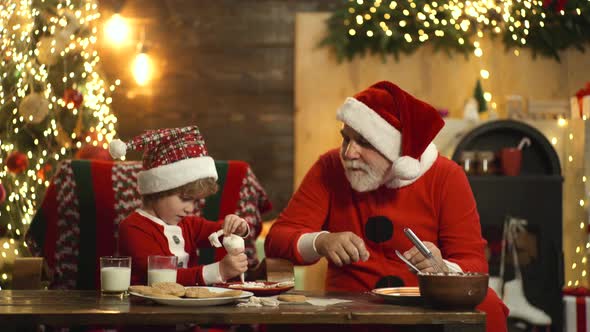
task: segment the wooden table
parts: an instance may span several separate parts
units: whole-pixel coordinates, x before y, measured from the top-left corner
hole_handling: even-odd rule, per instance
[[[58,326],[101,325],[168,325],[192,323],[197,324],[377,324],[388,324],[400,326],[400,331],[485,331],[485,314],[477,311],[441,311],[427,308],[387,304],[370,294],[346,293],[329,293],[325,294],[296,292],[309,296],[318,297],[348,299],[353,301],[324,307],[306,304],[302,305],[282,305],[278,307],[237,307],[233,305],[202,307],[179,307],[158,305],[132,296],[128,298],[102,297],[96,291],[56,290],[0,290],[0,326],[22,327],[43,324]]]

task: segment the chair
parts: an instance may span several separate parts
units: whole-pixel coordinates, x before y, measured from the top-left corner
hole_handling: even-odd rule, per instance
[[[33,256],[45,258],[51,278],[48,289],[98,289],[100,285],[98,257],[102,256],[117,255],[118,224],[129,214],[141,205],[141,199],[136,186],[137,173],[141,170],[141,162],[116,162],[80,160],[69,160],[60,164],[56,173],[35,216],[25,237],[26,242]],[[238,214],[249,223],[252,230],[245,242],[252,277],[260,277],[267,270],[268,262],[258,264],[255,241],[261,229],[261,214],[269,210],[271,206],[266,194],[248,164],[243,161],[216,161],[216,166],[219,176],[218,182],[220,189],[217,194],[199,202],[196,213],[210,220],[217,220],[230,213]],[[224,253],[223,249],[201,248],[199,252],[199,264],[208,264],[221,258]],[[280,266],[284,271],[290,263],[281,260],[272,262],[269,266]]]

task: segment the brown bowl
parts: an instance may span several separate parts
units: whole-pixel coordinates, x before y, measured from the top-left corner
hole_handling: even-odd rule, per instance
[[[487,293],[488,288],[489,274],[472,273],[458,274],[459,273],[437,274],[425,274],[419,273],[418,278],[420,293],[426,303],[436,308],[458,310],[472,310],[483,301]]]

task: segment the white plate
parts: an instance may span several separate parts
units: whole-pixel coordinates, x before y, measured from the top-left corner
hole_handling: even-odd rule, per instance
[[[152,296],[148,296],[133,292],[129,294],[139,297],[151,300],[158,303],[167,305],[178,306],[208,306],[221,305],[230,303],[235,302],[240,299],[245,299],[251,297],[253,293],[246,291],[242,291],[242,295],[231,297],[202,298],[180,298],[176,299],[170,298],[160,298]],[[221,293],[229,290],[225,288],[213,287],[204,287],[185,287],[188,288],[205,288],[212,292]]]
[[[419,287],[390,287],[386,288],[382,288],[374,289],[370,292],[380,297],[384,300],[389,303],[398,304],[417,305],[422,303],[423,299],[420,293]]]

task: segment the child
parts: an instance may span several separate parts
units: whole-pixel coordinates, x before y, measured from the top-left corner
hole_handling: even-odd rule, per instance
[[[143,200],[143,205],[119,224],[119,255],[132,257],[132,273],[131,284],[147,284],[147,258],[151,255],[178,256],[177,283],[187,286],[202,285],[224,282],[245,272],[247,268],[247,257],[242,250],[228,253],[221,261],[202,266],[197,265],[198,258],[197,247],[210,246],[208,239],[210,234],[223,228],[225,236],[234,233],[241,236],[247,236],[249,228],[245,220],[235,215],[226,216],[224,222],[212,222],[193,215],[198,200],[213,194],[217,191],[217,173],[214,160],[208,155],[203,138],[196,126],[182,128],[151,130],[135,138],[126,144],[119,140],[112,141],[109,148],[111,154],[115,159],[126,155],[126,149],[144,150],[143,169],[138,175],[138,188]]]

